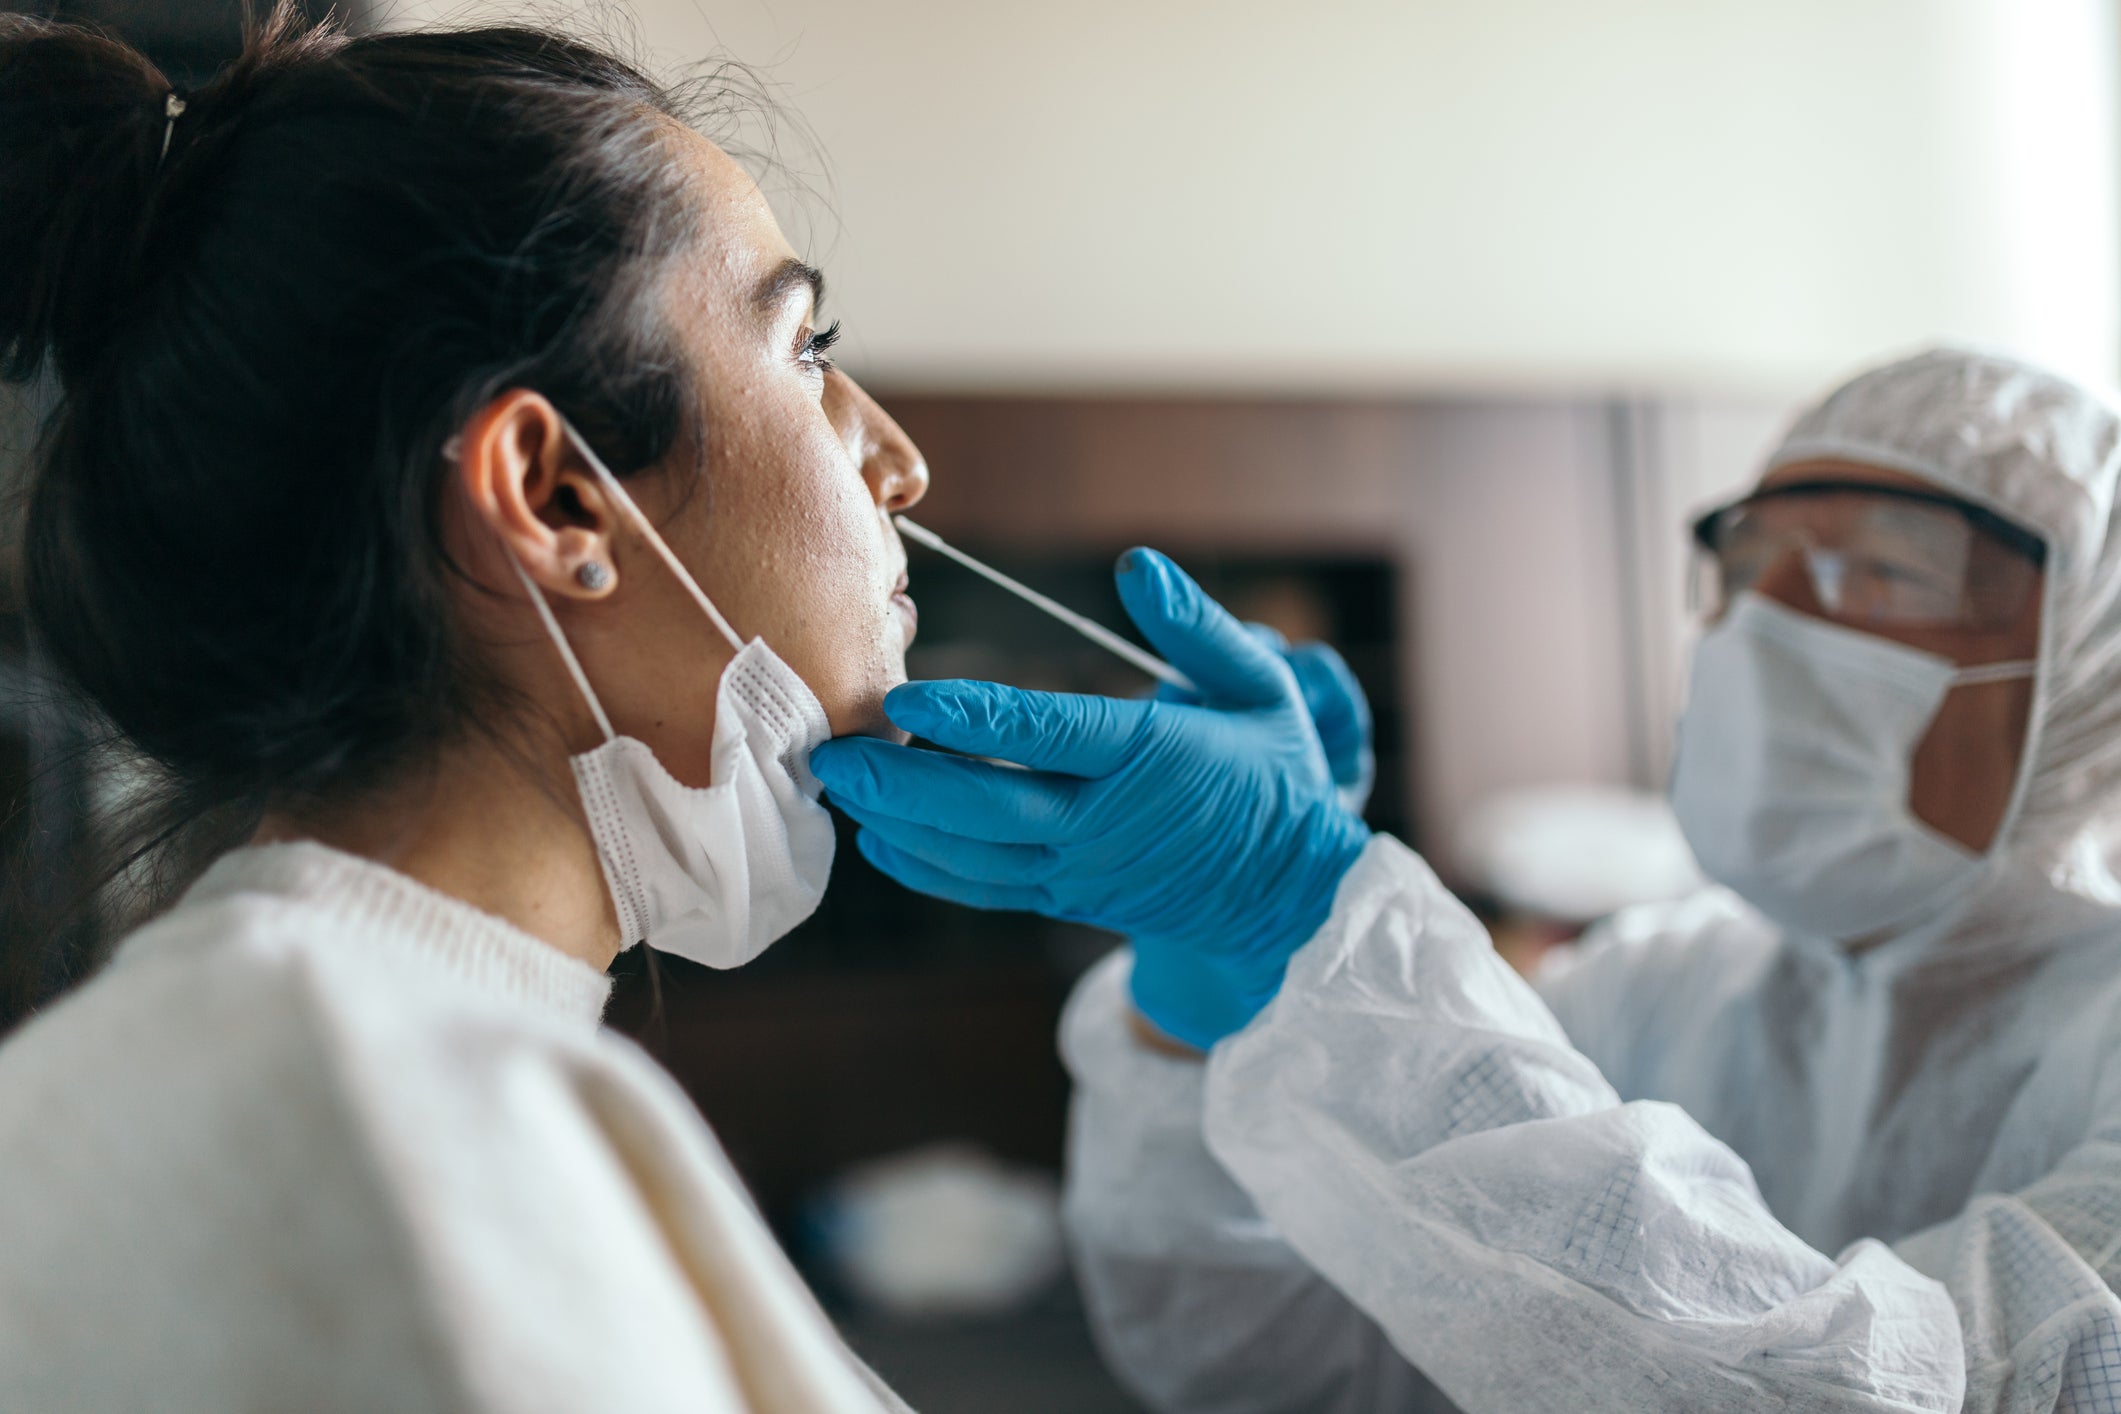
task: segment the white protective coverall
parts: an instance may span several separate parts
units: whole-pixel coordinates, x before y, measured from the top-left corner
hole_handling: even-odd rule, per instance
[[[1079,1267],[1107,1358],[1155,1409],[1201,1411],[1881,1409],[2121,1411],[2121,896],[2104,864],[2102,835],[2121,784],[2121,548],[2114,507],[2121,418],[2101,399],[2041,371],[1995,356],[1936,350],[1865,375],[1801,418],[1769,466],[1825,456],[1910,471],[2044,533],[2049,542],[2040,659],[2024,772],[1981,887],[1957,909],[1859,954],[1783,931],[1727,891],[1622,914],[1525,984],[1496,957],[1483,930],[1404,846],[1380,836],[1341,885],[1329,921],[1295,956],[1277,1000],[1201,1065],[1148,1052],[1128,1032],[1124,951],[1085,978],[1063,1023],[1063,1048],[1078,1083],[1067,1210]]]

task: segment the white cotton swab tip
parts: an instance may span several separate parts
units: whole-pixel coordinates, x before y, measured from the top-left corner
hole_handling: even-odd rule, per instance
[[[1104,627],[954,547],[930,531],[900,514],[893,519],[903,535],[952,559],[1059,620],[1093,642],[1154,677],[1184,691],[1197,694],[1197,688],[1185,674]]]

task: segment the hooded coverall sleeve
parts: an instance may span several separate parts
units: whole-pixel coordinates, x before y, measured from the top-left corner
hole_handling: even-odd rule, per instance
[[[1168,1122],[1130,1130],[1137,1153],[1108,1148],[1096,1163],[1132,1163],[1134,1180],[1162,1196],[1118,1196],[1119,1175],[1095,1173],[1081,1131],[1099,1100],[1090,1081],[1078,1120],[1074,1229],[1107,1348],[1161,1409],[1419,1409],[1417,1384],[1392,1384],[1380,1340],[1466,1410],[1959,1409],[1965,1373],[1959,1317],[1945,1288],[1876,1242],[1857,1242],[1836,1260],[1808,1248],[1768,1213],[1743,1162],[1673,1105],[1622,1102],[1524,982],[1495,956],[1482,929],[1403,845],[1380,838],[1344,882],[1331,919],[1295,958],[1281,994],[1249,1029],[1216,1048],[1202,1081],[1205,1143],[1234,1186],[1197,1172],[1177,1078],[1156,1099]],[[1283,1244],[1332,1287],[1323,1291],[1289,1270]],[[1119,1324],[1132,1315],[1154,1323],[1136,1336]]]
[[[1207,1150],[1201,1126],[1205,1067],[1153,1053],[1137,1043],[1129,1027],[1128,955],[1120,951],[1099,965],[1076,990],[1061,1024],[1061,1048],[1076,1082],[1071,1119],[1066,1215],[1074,1262],[1105,1361],[1150,1409],[1191,1414],[1363,1414],[1367,1411],[1419,1414],[1453,1408],[1393,1347],[1380,1328],[1295,1253]]]
[[[1743,1164],[1677,1107],[1620,1101],[1529,989],[1494,958],[1476,924],[1407,850],[1384,841],[1350,875],[1329,925],[1298,955],[1283,993],[1258,1024],[1217,1050],[1207,1070],[1205,1130],[1210,1148],[1292,1246],[1378,1323],[1395,1347],[1467,1409],[1918,1408],[1922,1409],[2121,1408],[2121,1308],[2109,1284],[2121,1245],[2121,1152],[2108,1133],[2116,1077],[2093,1067],[2090,1137],[2026,1190],[1978,1197],[1957,1217],[1892,1249],[1865,1239],[1831,1259],[1806,1246],[1767,1213]],[[2087,1059],[2113,1050],[2091,1042]]]

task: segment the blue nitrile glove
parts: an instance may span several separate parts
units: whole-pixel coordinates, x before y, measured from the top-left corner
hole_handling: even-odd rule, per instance
[[[1117,584],[1127,611],[1153,646],[1202,688],[1202,705],[1032,692],[975,680],[908,683],[888,695],[885,710],[900,727],[948,748],[1029,767],[1024,770],[857,737],[831,741],[814,750],[810,763],[836,804],[862,825],[858,846],[871,862],[911,888],[977,907],[1032,911],[1125,933],[1137,951],[1132,992],[1142,1013],[1168,1035],[1204,1049],[1242,1027],[1278,990],[1288,957],[1324,923],[1341,879],[1367,843],[1368,829],[1343,807],[1293,671],[1162,555],[1138,548],[1121,558]]]
[[[1375,783],[1372,712],[1361,685],[1340,654],[1323,642],[1307,641],[1292,646],[1280,632],[1265,624],[1247,621],[1244,628],[1283,657],[1294,671],[1344,807],[1361,816]],[[1155,693],[1158,700],[1196,704],[1200,697],[1170,684],[1160,684]]]

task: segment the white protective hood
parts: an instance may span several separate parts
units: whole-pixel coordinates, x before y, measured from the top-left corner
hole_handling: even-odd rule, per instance
[[[1762,472],[1828,457],[1908,472],[2043,534],[2049,545],[2039,673],[2022,798],[1994,852],[2061,889],[2102,902],[2121,902],[2121,890],[2108,863],[2121,804],[2121,539],[2114,522],[2116,485],[2121,476],[2121,413],[2111,399],[2045,370],[2000,353],[1939,347],[1888,364],[1850,380],[1798,418]]]

